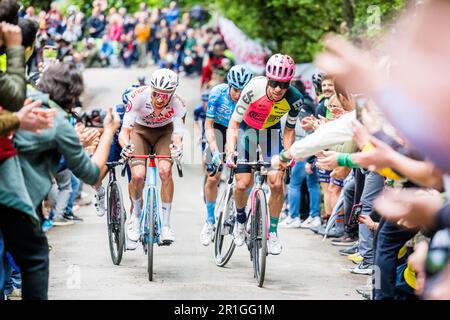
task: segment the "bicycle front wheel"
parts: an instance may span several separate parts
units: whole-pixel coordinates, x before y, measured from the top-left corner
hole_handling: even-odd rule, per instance
[[[154,253],[155,231],[155,222],[156,224],[155,218],[156,210],[157,202],[156,204],[157,199],[155,196],[155,191],[150,189],[149,193],[147,209],[147,219],[146,224],[148,228],[148,238],[146,239],[147,243],[148,269],[149,281],[153,281],[153,257]]]
[[[215,257],[215,261],[217,266],[222,267],[226,265],[230,259],[233,253],[235,248],[235,244],[232,236],[234,225],[234,204],[232,188],[230,188],[230,192],[223,192],[220,199],[218,208],[218,220],[216,224],[215,232],[214,237]]]
[[[119,265],[121,261],[124,249],[125,239],[125,211],[123,205],[122,196],[120,188],[116,182],[112,182],[108,189],[107,213],[108,233],[110,252],[112,260],[115,265]]]
[[[265,194],[262,189],[258,189],[253,199],[252,207],[253,211],[251,215],[251,248],[254,276],[259,287],[263,286],[265,275],[267,251],[268,218],[267,209],[267,203]]]

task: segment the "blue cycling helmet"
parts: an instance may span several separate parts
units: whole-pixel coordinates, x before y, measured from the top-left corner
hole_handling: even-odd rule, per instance
[[[130,87],[124,90],[124,92],[122,94],[122,101],[124,105],[127,105],[128,103],[129,98],[129,94],[135,90],[137,90],[135,89],[141,86],[137,84],[135,84]]]
[[[243,65],[237,65],[232,67],[229,71],[227,76],[227,80],[228,84],[236,89],[242,90],[252,78],[253,77],[253,73],[248,68]]]
[[[204,101],[208,101],[209,99],[209,93],[210,92],[206,91],[202,93],[201,96],[201,100]]]

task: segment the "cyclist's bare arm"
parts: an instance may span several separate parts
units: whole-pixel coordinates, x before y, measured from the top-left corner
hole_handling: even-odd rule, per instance
[[[118,137],[119,139],[119,143],[121,146],[123,148],[130,144],[130,139],[132,128],[126,128],[122,127]]]
[[[283,148],[286,150],[288,150],[292,145],[295,141],[295,128],[291,128],[286,126],[284,130],[282,142],[283,144]]]
[[[194,122],[194,129],[195,137],[198,137],[200,140],[202,136],[201,132],[201,128],[199,122],[199,120]]]
[[[183,108],[178,108],[176,109],[174,117],[173,122],[174,131],[172,135],[172,143],[178,147],[182,148],[183,134],[184,136],[185,127],[185,123],[186,109],[183,105]]]
[[[205,122],[205,133],[206,139],[212,153],[219,150],[218,149],[214,130],[214,119],[211,119],[207,118]]]
[[[238,134],[240,123],[232,118],[231,118],[226,132],[227,136],[227,154],[233,153],[234,152],[236,147]]]

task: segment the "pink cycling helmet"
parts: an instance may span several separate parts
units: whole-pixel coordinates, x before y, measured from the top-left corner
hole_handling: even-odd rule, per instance
[[[295,75],[295,69],[296,71],[294,60],[290,56],[277,53],[270,57],[266,65],[266,75],[269,79],[278,81],[283,82],[289,82]]]

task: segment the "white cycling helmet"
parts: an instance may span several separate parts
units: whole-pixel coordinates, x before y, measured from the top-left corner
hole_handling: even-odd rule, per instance
[[[170,91],[175,91],[178,85],[178,75],[173,71],[169,69],[163,68],[155,71],[152,75],[151,79],[150,84],[153,88],[157,90]]]

